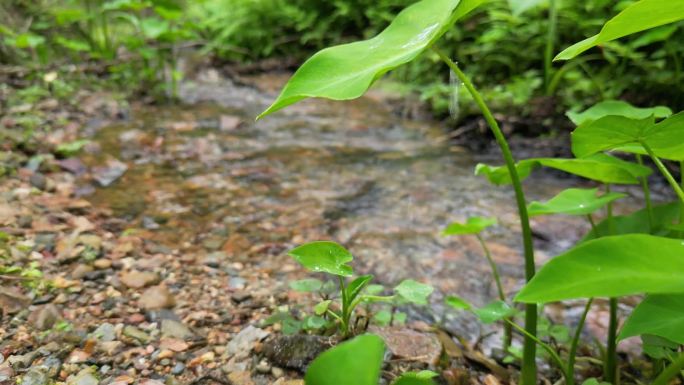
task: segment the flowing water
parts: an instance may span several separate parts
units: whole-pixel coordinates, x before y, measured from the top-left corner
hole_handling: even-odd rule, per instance
[[[416,315],[429,318],[441,314],[441,297],[454,293],[481,305],[496,296],[489,269],[476,240],[470,237],[444,238],[439,233],[449,222],[476,215],[497,217],[500,224],[486,233],[495,260],[499,263],[507,290],[511,292],[522,285],[522,261],[517,218],[511,189],[493,187],[483,178],[472,175],[477,161],[500,162],[496,157],[480,155],[449,145],[444,128],[437,123],[402,119],[380,91],[352,102],[306,101],[257,122],[253,118],[275,97],[274,91],[284,78],[261,77],[255,82],[262,87],[238,86],[226,81],[188,84],[183,89],[184,106],[136,108],[130,121],[101,128],[93,138],[101,145],[100,161],[113,156],[129,166],[125,174],[109,187],[97,189],[89,198],[98,207],[110,207],[114,214],[126,220],[126,227],[146,229],[149,238],[184,253],[208,254],[221,249],[230,261],[240,261],[255,269],[276,265],[300,277],[305,274],[283,252],[307,240],[333,239],[347,246],[357,258],[352,262],[357,273],[373,273],[379,282],[390,286],[407,277],[431,283],[436,287],[432,311]],[[544,218],[534,221],[539,261],[570,246],[587,229],[582,220],[571,218]],[[538,174],[525,182],[530,199],[545,199],[572,182]]]

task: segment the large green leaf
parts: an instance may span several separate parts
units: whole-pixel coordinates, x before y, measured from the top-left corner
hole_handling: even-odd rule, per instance
[[[656,335],[684,345],[684,294],[662,294],[660,295],[650,295],[645,299],[635,308],[623,327],[620,334],[619,338],[623,339],[634,336],[646,334]]]
[[[462,223],[454,222],[449,224],[442,234],[448,236],[453,235],[478,234],[486,228],[496,224],[497,220],[495,218],[473,217],[469,217],[466,223]]]
[[[302,245],[289,251],[288,254],[308,269],[315,272],[323,272],[340,276],[351,276],[353,272],[352,268],[346,264],[353,260],[352,254],[342,246],[334,242],[328,241],[317,241]]]
[[[596,120],[586,122],[575,129],[572,135],[572,150],[576,157],[584,157],[602,151],[617,149],[624,151],[643,153],[640,143],[644,143],[651,149],[656,156],[667,159],[676,160],[684,160],[684,112],[674,115],[656,124],[653,116],[642,119],[632,119],[622,116],[605,116]]]
[[[275,102],[256,118],[260,118],[309,97],[318,97],[339,100],[347,100],[356,98],[364,94],[374,81],[390,70],[413,60],[441,36],[457,20],[481,4],[485,0],[422,0],[404,9],[385,30],[372,39],[337,46],[325,49],[315,54],[300,67],[288,82]]]
[[[665,118],[670,116],[672,112],[669,108],[662,106],[658,106],[650,108],[638,108],[624,101],[618,100],[606,100],[596,104],[582,112],[569,112],[565,115],[576,125],[599,119],[606,116],[613,115],[623,116],[627,118],[636,119],[644,119],[653,116],[656,118]]]
[[[366,334],[340,344],[324,352],[313,361],[306,372],[305,379],[305,385],[377,385],[383,360],[385,347],[382,339],[376,335]]]
[[[642,209],[631,214],[612,217],[612,226],[607,218],[597,224],[596,231],[592,230],[585,236],[581,242],[583,242],[610,234],[611,227],[614,235],[636,234],[640,233],[645,234],[651,233],[661,235],[661,232],[669,227],[675,220],[679,218],[679,202],[675,202],[666,204],[653,206],[652,210],[653,214],[653,224],[649,224],[649,214],[647,209]]]
[[[516,301],[534,303],[557,301],[576,298],[615,297],[644,293],[671,293],[684,292],[684,243],[679,240],[640,234],[605,237],[586,242],[547,262],[527,285],[516,295]]]
[[[521,179],[528,177],[534,168],[542,166],[560,170],[589,179],[595,180],[603,183],[620,184],[634,184],[639,183],[639,178],[647,176],[652,172],[650,168],[616,158],[605,154],[600,153],[579,159],[547,158],[535,158],[523,160],[517,163],[516,167]],[[475,175],[485,175],[491,183],[498,185],[510,184],[511,180],[506,166],[491,166],[483,164],[477,164],[475,171]]]
[[[598,188],[588,189],[571,188],[565,190],[546,202],[531,202],[528,207],[529,216],[534,216],[552,214],[585,215],[590,214],[610,203],[627,195],[620,193],[608,193],[597,197]]]
[[[555,60],[568,60],[595,46],[635,33],[684,19],[684,1],[678,0],[641,0],[628,7],[606,23],[598,34],[577,43],[567,48],[556,56]]]

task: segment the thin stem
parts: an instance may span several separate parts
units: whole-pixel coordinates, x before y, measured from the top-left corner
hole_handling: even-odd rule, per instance
[[[649,227],[649,232],[653,232],[655,220],[654,222],[654,216],[650,191],[648,180],[648,176],[640,177],[640,181],[644,195],[645,202],[648,215]],[[636,158],[640,166],[644,166],[643,158],[641,154],[636,154]]]
[[[580,320],[578,324],[572,341],[571,346],[568,357],[567,367],[566,368],[567,372],[565,377],[566,379],[566,385],[574,385],[575,381],[574,376],[574,368],[578,346],[582,331],[589,311],[593,302],[593,298],[589,298],[583,312]]]
[[[342,301],[342,310],[341,319],[343,335],[345,337],[347,337],[349,333],[349,328],[348,303],[344,278],[340,276],[338,276],[341,295]]]
[[[681,187],[683,191],[684,189],[684,160],[683,160],[681,161],[680,162],[680,171]],[[680,203],[680,215],[679,222],[680,224],[684,224],[684,201],[683,201],[681,202]]]
[[[548,352],[552,359],[556,364],[562,372],[565,378],[567,371],[566,365],[558,354],[555,349],[535,336],[530,334],[522,327],[509,319],[504,320],[513,327],[524,335],[532,340],[537,344],[539,344],[542,348]]]
[[[544,76],[545,90],[548,97],[552,94],[551,82],[553,67],[552,62],[556,37],[557,21],[558,17],[557,8],[558,10],[557,4],[558,0],[550,0],[549,5],[548,26],[545,50],[544,55]]]
[[[642,146],[647,152],[656,165],[659,170],[667,180],[678,196],[681,201],[684,202],[684,186],[680,186],[673,176],[658,157],[654,153],[650,147],[646,143],[642,141],[641,144]]]
[[[600,236],[598,229],[592,215],[591,214],[587,214],[587,218],[589,223],[590,223],[595,238],[599,238]]]
[[[498,269],[498,268],[492,257],[491,253],[484,240],[480,234],[476,234],[476,237],[480,243],[483,249],[486,258],[490,266],[495,282],[500,300],[505,302],[506,298],[505,294]],[[503,350],[507,351],[511,344],[512,340],[512,331],[511,327],[508,323],[504,323],[504,327]]]
[[[651,385],[668,385],[669,380],[673,378],[678,375],[681,370],[684,369],[684,353],[681,353],[669,366],[665,368],[655,380]]]
[[[484,100],[466,74],[462,72],[458,65],[434,46],[432,48],[454,73],[467,89],[480,109],[492,132],[501,151],[509,172],[514,190],[521,224],[525,263],[525,276],[527,281],[532,280],[536,270],[534,258],[534,251],[525,196],[513,156],[505,137],[494,117]],[[525,328],[527,332],[523,348],[523,358],[521,378],[521,385],[533,385],[537,384],[536,351],[536,342],[528,336],[535,336],[537,329],[537,304],[525,304]]]
[[[616,384],[617,374],[617,328],[618,324],[617,315],[617,309],[618,305],[617,298],[609,298],[609,304],[610,308],[609,315],[609,322],[606,346],[606,358],[604,362],[604,380],[612,384]],[[615,235],[615,225],[613,215],[613,204],[611,201],[606,207],[607,218],[609,227],[608,235]],[[605,184],[606,193],[611,193],[611,188],[610,184]]]

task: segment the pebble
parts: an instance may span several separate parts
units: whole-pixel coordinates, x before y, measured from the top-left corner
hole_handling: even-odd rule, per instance
[[[21,381],[21,385],[46,385],[49,383],[50,379],[46,371],[41,368],[32,368],[24,374]]]
[[[184,324],[174,320],[166,319],[161,321],[161,331],[162,337],[167,338],[174,338],[184,340],[188,340],[194,338],[195,334]]]
[[[125,272],[121,274],[120,279],[122,283],[126,286],[130,288],[137,289],[145,287],[159,282],[159,277],[157,274],[150,272],[143,272],[132,270],[134,271]]]
[[[177,375],[181,374],[183,373],[185,369],[185,365],[183,363],[179,362],[175,364],[171,371],[172,374]]]
[[[275,366],[271,368],[271,373],[273,376],[273,377],[277,379],[283,377],[285,374],[284,370],[278,367],[275,367]]]
[[[96,260],[93,262],[93,265],[96,269],[103,270],[110,268],[112,265],[112,260],[105,258],[101,258]]]
[[[56,305],[52,304],[48,304],[38,308],[30,314],[28,320],[36,329],[41,330],[47,330],[51,329],[54,325],[61,317],[61,313],[59,309]]]
[[[95,270],[92,266],[91,266],[83,264],[78,264],[74,269],[71,274],[72,279],[80,279],[84,278],[87,274]]]
[[[103,342],[108,342],[116,340],[116,331],[115,326],[109,323],[102,323],[92,334],[94,337]]]
[[[66,382],[67,385],[98,385],[99,381],[92,373],[92,368],[87,368],[80,371],[77,375],[69,377]]]
[[[271,367],[266,360],[263,360],[259,362],[259,363],[256,367],[256,371],[263,374],[267,374],[267,373],[271,372]]]
[[[40,190],[45,190],[47,186],[47,178],[41,173],[36,172],[31,175],[29,179],[30,184],[34,187]]]
[[[25,369],[30,367],[34,360],[38,357],[39,353],[38,351],[32,351],[34,352],[27,353],[23,355],[13,355],[8,357],[8,361],[11,366],[15,369]]]
[[[154,310],[167,308],[171,308],[175,306],[175,299],[169,290],[165,285],[160,285],[158,286],[154,286],[149,288],[143,293],[138,301],[139,305],[144,309],[149,310]]]
[[[251,351],[257,342],[263,340],[269,333],[263,330],[250,325],[249,325],[238,333],[227,345],[227,353],[230,355],[234,355],[238,353],[247,353]]]
[[[128,325],[123,328],[123,334],[128,337],[135,339],[144,344],[148,343],[152,339],[149,335],[140,329],[136,327]]]

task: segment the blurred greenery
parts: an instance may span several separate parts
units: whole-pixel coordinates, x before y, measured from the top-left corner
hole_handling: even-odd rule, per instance
[[[303,60],[313,52],[327,46],[373,36],[383,29],[398,11],[414,1],[408,0],[93,0],[5,0],[0,5],[0,65],[22,67],[34,86],[45,86],[45,76],[54,70],[62,75],[70,65],[82,70],[70,73],[85,73],[88,68],[107,84],[129,93],[174,99],[184,74],[179,63],[189,57],[211,64],[247,64],[269,58]],[[599,47],[575,61],[549,64],[540,59],[549,47],[554,54],[574,42],[596,33],[605,20],[633,2],[628,0],[552,1],[493,0],[449,32],[439,46],[453,57],[469,64],[464,68],[484,90],[496,112],[540,120],[561,116],[567,110],[578,110],[603,99],[624,98],[636,104],[666,104],[675,109],[683,107],[681,72],[683,23],[673,24]],[[429,55],[392,73],[392,79],[410,85],[402,89],[419,94],[437,116],[444,117],[459,110],[461,118],[475,112],[467,94],[454,85],[436,57]],[[51,87],[65,97],[80,87],[59,76]]]

